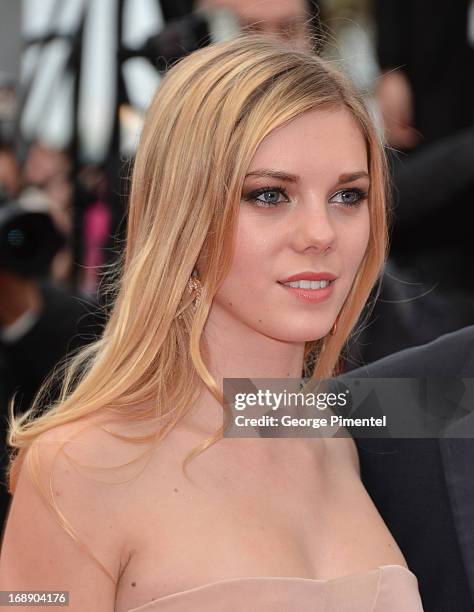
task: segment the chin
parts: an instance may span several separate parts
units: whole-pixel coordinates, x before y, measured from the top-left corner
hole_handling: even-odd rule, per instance
[[[293,343],[302,343],[320,340],[327,335],[328,335],[333,325],[328,323],[327,325],[315,327],[314,325],[306,327],[293,328],[290,326],[286,326],[284,331],[280,328],[279,333],[272,334],[272,337],[281,341]]]

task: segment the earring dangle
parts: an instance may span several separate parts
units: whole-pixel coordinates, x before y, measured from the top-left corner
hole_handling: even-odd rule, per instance
[[[192,305],[193,312],[195,312],[200,300],[202,291],[202,284],[195,269],[192,274],[188,281],[188,286],[187,284],[188,292],[191,294],[195,293],[195,296],[193,300]]]
[[[187,283],[187,292],[192,295],[194,292],[195,296],[191,304],[192,311],[195,312],[201,297],[202,286],[198,276],[196,270],[193,270],[193,272]],[[183,313],[177,316],[179,320],[184,320]]]

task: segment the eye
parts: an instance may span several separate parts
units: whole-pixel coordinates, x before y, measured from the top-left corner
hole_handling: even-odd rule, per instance
[[[284,202],[285,201],[280,199],[280,196],[284,196],[288,202],[288,195],[286,190],[281,187],[274,187],[266,186],[268,187],[263,187],[246,195],[244,199],[247,201],[255,203],[257,206],[266,207],[275,207]],[[262,197],[263,195],[263,199],[259,199]]]
[[[363,191],[359,189],[346,189],[340,191],[333,195],[329,201],[331,203],[335,202],[347,207],[354,207],[358,205],[364,201],[367,197],[368,193]],[[338,197],[340,199],[334,199]]]

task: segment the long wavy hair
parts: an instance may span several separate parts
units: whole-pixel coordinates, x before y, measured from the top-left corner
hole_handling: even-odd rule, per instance
[[[24,458],[37,483],[36,453],[26,453],[38,436],[56,426],[102,414],[124,422],[155,421],[158,429],[148,436],[126,438],[141,443],[160,441],[188,410],[205,386],[224,407],[223,394],[206,366],[206,347],[203,331],[215,293],[229,270],[244,178],[259,143],[273,130],[312,109],[347,109],[357,123],[366,142],[371,183],[369,195],[370,236],[365,255],[339,315],[336,334],[306,344],[305,357],[315,359],[310,374],[314,379],[332,376],[345,343],[355,325],[384,264],[387,249],[386,164],[382,143],[359,94],[339,71],[315,55],[299,52],[261,35],[245,34],[235,39],[206,47],[185,57],[167,72],[149,108],[135,159],[129,205],[126,244],[113,279],[113,306],[102,336],[64,363],[60,397],[44,409],[45,398],[58,369],[37,395],[29,411],[16,417],[10,404],[8,444],[12,447],[8,475],[10,492],[14,492]],[[193,295],[186,289],[196,263],[203,254],[200,276],[203,291],[196,309],[192,308]],[[185,463],[222,437],[223,426],[185,457]],[[62,515],[59,521],[74,539],[74,530]],[[47,504],[57,512],[51,486]],[[109,571],[97,561],[110,578]]]

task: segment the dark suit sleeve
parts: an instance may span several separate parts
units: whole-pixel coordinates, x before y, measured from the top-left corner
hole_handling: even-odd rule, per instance
[[[442,336],[427,344],[403,350],[383,358],[369,365],[349,372],[346,376],[353,378],[407,378],[430,377],[459,377],[469,378],[474,377],[474,325]]]

